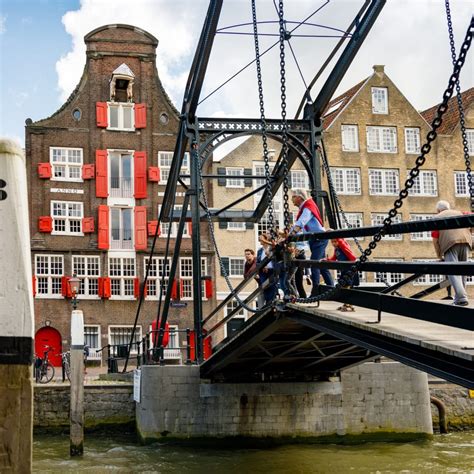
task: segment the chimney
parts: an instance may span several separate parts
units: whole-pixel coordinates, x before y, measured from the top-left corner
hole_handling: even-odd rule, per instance
[[[384,73],[384,65],[375,65],[374,64],[373,69],[376,74],[383,75]]]

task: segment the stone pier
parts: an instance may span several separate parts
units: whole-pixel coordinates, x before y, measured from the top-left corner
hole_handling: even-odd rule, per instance
[[[329,382],[250,383],[246,384],[207,383],[199,378],[199,367],[190,366],[169,367],[147,366],[142,368],[140,401],[136,405],[137,430],[143,440],[240,437],[259,439],[292,440],[329,437],[331,439],[348,435],[389,435],[394,438],[404,434],[425,436],[432,434],[430,400],[426,374],[396,363],[367,363],[343,372],[340,380]]]

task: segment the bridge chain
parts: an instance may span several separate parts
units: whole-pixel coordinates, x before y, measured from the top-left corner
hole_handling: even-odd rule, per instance
[[[468,142],[466,132],[464,108],[463,105],[459,77],[456,83],[456,94],[460,120],[460,127],[462,139],[464,157],[469,191],[470,195],[470,204],[471,212],[474,212],[474,181],[471,172],[471,164],[469,154]],[[453,66],[455,66],[456,60],[456,54],[450,7],[449,0],[445,0],[445,4],[447,19],[451,54]]]
[[[437,129],[442,125],[442,119],[448,108],[448,103],[452,96],[457,81],[459,81],[459,76],[466,59],[466,55],[471,45],[474,29],[474,16],[472,16],[465,38],[460,51],[459,56],[455,62],[453,72],[449,79],[447,88],[443,94],[443,101],[438,107],[436,115],[431,124],[432,129],[427,133],[426,142],[421,148],[421,153],[415,161],[415,166],[409,171],[409,176],[405,182],[404,188],[400,191],[398,196],[384,221],[381,229],[373,236],[371,241],[363,253],[351,268],[345,274],[341,276],[335,287],[320,295],[308,298],[294,298],[292,301],[299,303],[313,303],[329,297],[333,295],[344,286],[349,286],[355,274],[359,269],[362,263],[365,263],[392,223],[392,219],[396,217],[399,209],[403,206],[403,202],[408,196],[408,191],[414,186],[414,181],[419,175],[420,169],[424,164],[426,160],[426,156],[431,150],[431,144],[437,137]]]

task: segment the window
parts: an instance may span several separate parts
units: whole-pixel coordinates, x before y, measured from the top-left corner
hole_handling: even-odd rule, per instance
[[[455,189],[455,196],[469,196],[469,186],[468,179],[466,171],[454,171]],[[472,176],[472,183],[474,186],[474,173]]]
[[[244,272],[244,268],[245,258],[231,257],[229,259],[229,277],[235,277],[242,278]]]
[[[388,89],[384,87],[371,87],[372,97],[372,112],[375,114],[388,114]]]
[[[165,294],[169,278],[171,261],[169,257],[165,263],[164,257],[153,257],[150,267],[148,275],[147,284],[147,298],[153,299],[160,297],[160,285],[161,285],[163,276],[164,276],[163,285],[163,295]],[[150,259],[146,256],[144,259],[145,266],[144,267],[144,276],[146,273],[146,268]]]
[[[227,229],[231,231],[245,231],[246,229],[245,222],[228,222],[227,225]]]
[[[237,331],[238,331],[247,319],[247,312],[244,308],[240,307],[229,321],[225,324],[225,337],[231,336]],[[225,318],[229,314],[240,305],[237,301],[230,301],[225,307]]]
[[[82,148],[50,147],[50,160],[52,167],[52,180],[59,181],[65,181],[82,182],[82,175],[83,153]]]
[[[108,103],[108,115],[109,113],[108,122],[108,129],[114,130],[131,131],[135,131],[134,114],[134,103],[114,103]]]
[[[100,264],[98,256],[72,256],[72,262],[73,274],[75,274],[81,281],[80,287],[78,293],[79,297],[86,297],[90,296],[94,297],[98,297],[98,279],[100,275]]]
[[[340,212],[339,215],[340,221],[343,229],[352,228],[358,228],[363,227],[363,213],[356,212],[352,213],[345,212],[343,216]],[[364,240],[364,237],[357,237],[358,241]],[[344,216],[346,217],[347,225],[345,221]]]
[[[412,187],[409,191],[409,195],[428,196],[438,196],[437,183],[437,176],[436,171],[432,170],[421,170],[417,178],[413,179],[414,183]],[[409,175],[406,176],[409,177]]]
[[[361,194],[360,168],[331,168],[331,174],[335,189],[337,193],[350,195],[357,194]]]
[[[130,299],[134,298],[134,280],[136,275],[135,270],[135,257],[109,257],[109,275],[111,282],[111,293],[112,297]]]
[[[468,276],[466,276],[466,285],[474,285],[474,276],[470,275]],[[474,260],[468,260],[469,262],[474,263]]]
[[[52,234],[59,235],[82,235],[83,203],[79,202],[61,201],[51,201],[51,213],[53,220],[53,227]]]
[[[411,240],[418,241],[430,241],[432,240],[431,235],[431,231],[425,231],[423,232],[418,232],[412,233],[410,234],[411,238]],[[437,215],[433,214],[411,214],[410,216],[410,220],[413,221],[420,221],[433,218]]]
[[[167,346],[164,350],[164,359],[168,359],[181,360],[181,352],[178,326],[174,325],[169,325],[169,341]]]
[[[110,248],[115,250],[120,249],[133,249],[133,240],[132,212],[132,208],[126,208],[110,207],[111,223],[111,241]]]
[[[132,155],[128,152],[124,153],[116,152],[112,152],[109,154],[110,166],[110,197],[121,197],[128,198],[133,197],[133,188]]]
[[[309,189],[309,182],[307,173],[303,170],[291,170],[290,172],[291,178],[290,182],[291,184],[291,188]]]
[[[474,129],[466,129],[466,136],[468,144],[468,152],[470,156],[474,156]]]
[[[158,154],[158,166],[160,169],[160,179],[159,184],[166,184],[168,180],[169,175],[173,157],[174,152],[160,151]],[[187,152],[183,155],[183,160],[181,169],[180,174],[190,174],[189,157],[189,153]],[[189,184],[190,180],[189,178],[183,178],[183,182],[186,184]]]
[[[229,188],[243,188],[244,186],[244,179],[226,179],[227,183],[226,187]],[[243,168],[226,168],[226,175],[229,176],[243,176],[244,171]]]
[[[84,325],[84,341],[85,345],[88,345],[90,349],[96,349],[96,350],[101,348],[100,341],[100,327],[96,325]]]
[[[181,257],[180,260],[179,265],[181,289],[181,295],[182,299],[192,299],[193,295],[193,275],[192,258],[185,257]]]
[[[404,279],[404,274],[400,273],[378,272],[376,272],[375,277],[375,283],[387,283],[391,285],[398,283]],[[391,259],[385,258],[380,261],[389,262],[403,262],[403,259]]]
[[[367,151],[373,153],[397,153],[397,135],[395,127],[387,127],[367,126]]]
[[[418,286],[424,285],[431,286],[441,282],[442,281],[448,277],[441,275],[433,275],[429,274],[431,275],[424,275],[419,278],[413,282],[413,285]],[[433,263],[439,262],[438,260],[426,259],[415,259],[412,261],[417,262],[435,262]]]
[[[341,125],[342,147],[342,151],[353,152],[358,152],[359,150],[358,125]]]
[[[169,230],[170,232],[170,237],[176,239],[179,225],[179,222],[164,222],[160,221],[160,238],[167,238]],[[183,228],[183,232],[182,237],[184,238],[188,238],[190,237],[188,225],[191,223],[186,222]],[[174,211],[182,211],[182,205],[174,205]],[[160,205],[158,208],[158,215],[159,215],[161,207]],[[169,229],[171,224],[171,230]]]
[[[274,225],[278,225],[283,228],[283,208],[282,204],[283,198],[281,186],[272,200],[273,208]],[[263,163],[254,163],[254,174],[263,178],[254,180],[254,189],[258,188],[266,184],[265,175],[265,168]],[[258,233],[270,231],[270,227],[268,224],[269,217],[268,212],[265,212],[257,226],[257,231]],[[255,205],[258,205],[263,195],[263,191],[261,191],[253,196]],[[274,163],[269,163],[270,173],[273,171]]]
[[[399,192],[399,169],[369,169],[369,195],[397,195]]]
[[[133,326],[109,326],[109,344],[113,346],[120,345],[128,347],[132,334]],[[142,340],[141,331],[141,326],[136,326],[134,334],[132,347],[130,353],[137,353],[137,344]]]
[[[382,226],[384,223],[384,219],[387,218],[387,214],[379,213],[372,213],[371,215],[372,225],[375,226]],[[389,234],[385,236],[382,238],[385,240],[402,240],[402,235],[400,234]],[[392,219],[392,224],[397,224],[401,222],[401,215],[399,214]]]
[[[35,255],[35,272],[37,280],[37,297],[61,297],[61,281],[64,274],[64,260],[62,255]]]
[[[367,277],[366,272],[360,271],[358,271],[360,287],[367,284]],[[339,279],[340,279],[341,275],[341,271],[340,270],[336,270],[336,284]]]
[[[408,154],[420,154],[420,128],[406,127],[405,130],[405,152]]]

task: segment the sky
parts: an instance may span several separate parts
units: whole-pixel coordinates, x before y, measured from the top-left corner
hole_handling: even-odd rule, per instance
[[[16,139],[24,147],[24,120],[30,118],[34,121],[50,116],[62,105],[80,80],[85,62],[84,36],[93,29],[106,24],[125,23],[139,27],[154,35],[159,41],[157,52],[157,69],[164,87],[179,111],[187,77],[209,2],[205,0],[62,0],[0,0],[0,136]],[[420,111],[440,102],[452,70],[444,0],[387,0],[386,4],[339,87],[336,95],[372,74],[373,64],[383,64],[388,75],[407,98]],[[309,83],[339,38],[326,36],[341,34],[336,30],[345,30],[362,4],[363,0],[286,0],[285,16],[290,29],[318,9],[308,22],[321,26],[301,26],[289,40],[297,61],[286,44],[286,62],[288,116],[293,118],[304,91],[304,82]],[[259,111],[255,69],[254,64],[200,104],[197,116],[258,117]],[[216,37],[201,97],[205,97],[255,57],[253,37],[249,35],[220,33]],[[266,117],[277,118],[281,112],[278,45],[262,58]],[[252,22],[250,0],[224,0],[218,28]],[[451,12],[457,49],[463,40],[474,8],[473,0],[451,0]],[[257,0],[258,21],[275,22],[277,17],[273,0]],[[463,90],[474,86],[474,63],[473,44],[461,76],[461,86]],[[269,35],[278,33],[278,25],[273,22],[259,25],[259,32]],[[261,35],[260,50],[264,50],[277,41],[278,37]],[[252,33],[252,25],[222,30],[235,33]],[[330,72],[330,66],[312,91],[314,97]]]

